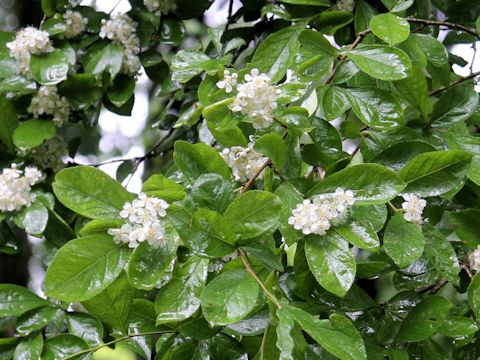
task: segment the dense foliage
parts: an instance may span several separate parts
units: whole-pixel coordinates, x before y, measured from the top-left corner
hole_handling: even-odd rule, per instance
[[[480,239],[480,106],[474,82],[477,72],[461,78],[451,68],[473,62],[448,52],[457,44],[475,44],[480,38],[480,3],[475,0],[337,0],[242,0],[239,9],[232,12],[232,0],[226,26],[208,29],[201,20],[211,0],[130,0],[132,8],[127,14],[106,14],[72,0],[41,0],[44,18],[38,29],[30,26],[15,33],[0,33],[0,156],[4,171],[0,176],[0,251],[13,257],[27,245],[27,235],[44,240],[42,256],[46,270],[42,298],[21,285],[0,284],[0,329],[6,336],[0,340],[0,359],[91,359],[97,349],[121,344],[145,359],[410,359],[477,359],[480,355],[479,323],[480,309]],[[73,160],[76,152],[96,151],[98,113],[104,108],[121,115],[131,114],[138,72],[145,72],[151,80],[152,126],[145,129],[146,155],[122,160],[115,180],[94,166],[77,166]],[[132,195],[120,183],[146,163],[142,193]]]

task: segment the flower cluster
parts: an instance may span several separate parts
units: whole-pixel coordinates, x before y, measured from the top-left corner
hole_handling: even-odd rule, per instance
[[[403,194],[402,197],[404,198],[405,202],[402,203],[402,208],[404,212],[404,219],[408,221],[413,223],[420,224],[423,222],[422,216],[423,210],[426,205],[426,200],[425,200],[414,194]]]
[[[53,115],[53,121],[58,126],[62,126],[65,121],[68,120],[70,113],[70,104],[66,98],[58,94],[56,85],[48,85],[46,86],[41,86],[36,94],[32,97],[31,102],[27,110],[30,113],[36,118],[44,114],[47,115]]]
[[[340,10],[352,12],[354,10],[356,1],[354,0],[338,0],[336,5],[339,11]]]
[[[63,15],[64,20],[66,25],[66,28],[64,32],[65,37],[70,39],[76,37],[84,32],[88,23],[88,19],[83,17],[81,13],[77,11],[67,10]]]
[[[112,228],[108,230],[108,234],[113,235],[115,243],[128,243],[130,248],[135,248],[138,244],[146,241],[151,245],[156,248],[164,245],[166,240],[165,237],[165,228],[159,218],[166,216],[166,210],[169,206],[165,200],[153,197],[149,197],[144,193],[140,193],[137,199],[124,204],[123,209],[120,213],[120,217],[128,221],[118,229]]]
[[[52,52],[53,48],[49,36],[48,32],[40,30],[34,27],[26,27],[16,33],[15,39],[5,45],[9,48],[10,55],[18,61],[20,74],[30,75],[30,62],[31,54],[40,54]]]
[[[252,120],[255,129],[264,129],[271,125],[273,121],[273,112],[277,107],[277,99],[279,92],[273,84],[272,86],[270,77],[263,73],[260,73],[258,69],[252,69],[250,74],[246,74],[244,77],[245,82],[241,84],[237,85],[237,93],[236,97],[229,107],[234,112],[240,112],[245,115],[249,116]],[[234,75],[227,74],[229,83],[229,88],[227,88],[227,80],[224,80],[226,90],[232,87],[235,79]],[[216,86],[220,87],[223,82],[219,82]]]
[[[221,155],[227,164],[232,170],[233,175],[236,181],[243,182],[255,176],[268,159],[268,158],[257,152],[253,148],[254,145],[251,141],[246,148],[239,146],[235,146],[231,148],[227,148],[222,151]],[[262,177],[263,173],[259,174],[258,178]]]
[[[472,251],[468,257],[469,263],[471,269],[477,271],[477,272],[480,271],[480,244],[473,252]]]
[[[101,30],[99,34],[100,38],[107,38],[116,43],[121,44],[124,48],[124,54],[122,62],[122,72],[129,75],[136,75],[140,69],[141,65],[138,55],[140,51],[140,41],[136,34],[137,23],[130,18],[127,14],[119,14],[112,16],[110,20],[103,19]]]
[[[47,169],[51,169],[55,172],[59,171],[65,167],[65,164],[63,160],[64,157],[68,156],[68,150],[66,145],[62,137],[57,135],[52,138],[46,141],[36,148],[32,150],[33,160],[36,166],[43,170]]]
[[[238,74],[236,73],[232,73],[231,74],[229,70],[224,70],[224,73],[223,80],[217,82],[216,85],[219,89],[225,89],[226,93],[230,93],[232,92],[234,88],[236,88],[238,80]]]
[[[305,200],[296,207],[292,212],[292,216],[288,219],[288,223],[293,226],[296,230],[301,230],[305,235],[312,234],[324,235],[329,228],[333,225],[337,225],[344,221],[348,214],[349,209],[353,205],[355,201],[353,192],[349,190],[344,190],[341,188],[337,188],[334,194],[323,194],[315,196],[312,200]]]
[[[12,164],[10,168],[4,168],[2,174],[0,174],[0,212],[14,211],[18,211],[26,206],[30,206],[35,199],[35,195],[31,191],[31,186],[35,185],[40,179],[42,177],[42,173],[35,167],[28,167],[23,171],[17,168],[17,164]]]
[[[144,0],[144,4],[148,10],[155,13],[155,15],[159,16],[162,14],[167,14],[175,10],[176,8],[176,4],[175,0]]]

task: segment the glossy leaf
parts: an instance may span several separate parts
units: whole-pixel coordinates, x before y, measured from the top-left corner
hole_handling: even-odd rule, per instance
[[[219,275],[208,284],[202,292],[201,297],[201,304],[203,313],[207,321],[213,326],[221,326],[231,324],[243,319],[254,309],[260,296],[260,289],[254,278],[245,270],[230,270],[224,272]]]
[[[46,306],[38,309],[33,309],[22,315],[17,319],[16,328],[18,334],[22,336],[26,336],[30,334],[35,331],[40,330],[49,324],[58,314],[63,312],[61,310],[50,306]]]
[[[241,195],[232,202],[225,212],[225,220],[230,224],[234,233],[242,239],[249,239],[260,235],[278,226],[280,218],[281,204],[280,200],[276,195],[262,191],[250,191]]]
[[[36,360],[41,358],[43,347],[44,342],[42,334],[38,334],[37,336],[30,338],[26,338],[21,341],[16,348],[13,356],[13,360]]]
[[[411,63],[409,58],[403,51],[398,49],[380,45],[363,45],[355,49],[342,52],[350,59],[365,73],[377,79],[389,81],[400,80],[406,78],[411,67]]]
[[[105,289],[94,297],[82,302],[82,305],[94,316],[107,324],[125,332],[128,328],[128,319],[134,295],[134,290],[129,284],[127,276],[123,273],[118,278]]]
[[[424,197],[435,196],[443,194],[453,189],[464,181],[465,174],[471,155],[463,151],[454,150],[448,151],[439,151],[423,153],[410,160],[406,166],[400,171],[399,177],[408,184],[404,192],[412,192]]]
[[[222,213],[225,211],[228,206],[234,199],[236,196],[233,185],[218,174],[211,173],[201,175],[198,177],[192,186],[191,194],[192,198],[198,206],[210,209]]]
[[[0,140],[9,150],[13,150],[14,146],[12,137],[15,130],[18,125],[18,116],[16,111],[12,104],[4,97],[2,95],[0,98]]]
[[[416,260],[420,258],[423,252],[425,244],[425,238],[419,225],[409,222],[405,220],[402,213],[396,213],[390,220],[387,225],[385,230],[383,247],[385,251],[398,267],[402,268],[412,263]]]
[[[36,55],[32,55],[30,62],[30,67],[34,80],[35,80],[42,85],[54,85],[66,79],[69,68],[69,60],[61,50],[54,50],[54,51],[46,54]]]
[[[101,322],[95,318],[87,314],[81,313],[69,313],[67,317],[67,322],[68,328],[70,333],[83,339],[87,344],[91,346],[95,346],[99,345],[102,340],[104,331],[103,327]]]
[[[150,177],[143,183],[142,190],[144,192],[148,195],[160,198],[168,202],[178,201],[183,199],[185,196],[185,191],[182,185],[179,184],[174,181],[169,179],[162,175],[156,174]]]
[[[376,233],[371,226],[367,223],[361,223],[357,221],[353,220],[338,226],[334,228],[335,232],[345,239],[351,244],[360,248],[372,251],[378,251],[380,246],[380,242]]]
[[[409,22],[391,13],[386,13],[377,15],[370,20],[370,27],[373,33],[378,37],[389,44],[391,46],[404,41],[407,39],[410,33],[410,27]]]
[[[55,135],[56,129],[55,125],[52,121],[46,120],[35,119],[31,119],[21,123],[14,131],[12,136],[13,142],[17,147],[25,149],[30,149],[38,146]]]
[[[323,34],[310,30],[303,30],[300,34],[298,39],[302,47],[313,54],[318,55],[320,54],[334,57],[338,55],[336,50],[325,37]]]
[[[333,193],[340,184],[343,188],[348,189],[353,191],[355,195],[355,203],[358,205],[365,205],[386,203],[404,189],[404,183],[392,172],[383,166],[376,164],[362,164],[349,167],[326,177],[325,180],[314,186],[306,195],[310,197],[316,194],[327,193]]]
[[[85,72],[93,75],[97,77],[106,71],[113,78],[119,73],[121,69],[124,49],[121,45],[112,43],[109,44],[101,42],[91,47],[86,53],[83,60]]]
[[[125,246],[121,245],[115,244],[111,236],[105,235],[92,235],[70,241],[57,252],[50,266],[47,271],[45,283],[45,291],[49,296],[66,301],[81,301],[86,300],[100,293],[112,283],[120,274],[127,261],[129,255],[129,251]]]
[[[433,295],[426,298],[412,309],[402,324],[397,335],[396,340],[400,342],[416,342],[424,340],[433,335],[442,325],[445,320],[452,305],[450,302],[441,296],[437,295]]]
[[[193,256],[182,265],[175,277],[163,287],[162,287],[155,300],[155,311],[157,315],[156,322],[158,324],[181,321],[187,319],[197,312],[200,307],[200,295],[205,284],[207,276],[208,264],[208,260]]]
[[[31,292],[25,288],[17,285],[9,284],[0,284],[0,317],[11,316],[18,316],[30,310],[50,305],[48,301],[41,298]]]
[[[470,283],[468,287],[468,301],[476,319],[480,319],[480,276],[479,274],[475,274],[475,275]]]
[[[306,239],[305,244],[305,254],[310,270],[319,284],[328,291],[338,296],[343,297],[351,287],[355,279],[356,267],[355,259],[349,248],[348,243],[345,239],[333,231],[329,231],[325,236],[312,236]]]
[[[82,166],[65,169],[58,173],[53,184],[53,190],[56,196],[61,203],[68,208],[86,217],[94,219],[120,219],[119,213],[125,203],[134,199],[134,195],[128,192],[117,182],[100,170],[90,167]]]
[[[44,346],[41,358],[45,360],[61,360],[65,358],[69,355],[71,355],[81,351],[87,350],[88,346],[86,342],[80,338],[76,336],[68,334],[60,334],[62,335],[55,336],[48,339],[44,342]],[[86,360],[92,358],[91,353],[87,353],[86,355],[81,355],[78,359]]]

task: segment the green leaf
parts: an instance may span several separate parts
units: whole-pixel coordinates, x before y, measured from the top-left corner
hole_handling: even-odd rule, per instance
[[[102,88],[98,85],[94,76],[90,74],[74,74],[69,76],[67,80],[63,82],[59,85],[59,92],[62,96],[66,96],[73,108],[77,110],[83,110],[97,103],[102,99],[103,93]]]
[[[443,151],[437,151],[424,153],[415,157],[400,171],[399,176],[407,185],[404,191],[418,194],[423,197],[438,196],[446,193],[458,186],[464,181],[465,175],[471,156],[469,153],[458,150],[447,150]]]
[[[477,320],[480,319],[480,273],[477,273],[473,278],[468,287],[468,301],[473,312]]]
[[[215,277],[205,288],[202,292],[201,297],[201,307],[206,320],[213,326],[222,326],[234,323],[247,317],[255,307],[260,297],[260,290],[258,285],[254,278],[245,270],[228,270]]]
[[[17,285],[7,284],[0,284],[0,317],[11,316],[18,316],[30,310],[49,305],[50,303],[34,294],[25,288]]]
[[[448,54],[443,44],[435,38],[429,35],[423,34],[412,34],[412,37],[422,51],[425,53],[427,61],[436,67],[442,67],[448,63]]]
[[[231,171],[224,161],[220,154],[213,148],[203,143],[191,144],[185,141],[176,141],[174,147],[174,158],[175,164],[191,182],[195,181],[200,175],[208,173],[217,173],[227,179],[231,179]]]
[[[413,106],[422,114],[424,120],[428,119],[428,113],[430,112],[431,106],[428,96],[428,86],[426,78],[422,71],[420,67],[413,66],[408,77],[405,79],[395,82],[394,85],[400,94]]]
[[[381,45],[363,45],[351,50],[343,51],[343,54],[353,61],[363,72],[377,79],[389,81],[401,80],[407,77],[411,67],[411,63],[409,58],[403,51],[399,49]]]
[[[84,68],[86,73],[99,77],[103,73],[107,71],[112,79],[121,71],[124,49],[121,45],[108,42],[98,42],[88,49],[84,56],[83,61]]]
[[[345,239],[333,231],[329,231],[325,236],[309,236],[305,242],[305,253],[309,267],[318,283],[326,290],[342,298],[351,287],[355,279],[356,267],[355,259],[349,248],[348,243]]]
[[[200,295],[205,284],[208,270],[208,259],[193,256],[182,265],[171,281],[161,288],[155,300],[155,310],[157,314],[156,325],[160,324],[181,321],[189,318],[196,313],[200,306]]]
[[[100,293],[112,283],[119,275],[126,264],[130,252],[125,246],[114,243],[112,237],[107,235],[92,235],[70,241],[57,252],[46,274],[45,285],[45,292],[50,296],[65,301],[81,301],[86,300]]]
[[[457,340],[461,340],[465,337],[473,334],[479,330],[479,328],[472,319],[458,316],[459,317],[451,317],[446,320],[438,330],[438,332],[442,334],[453,338]]]
[[[255,237],[275,228],[279,225],[280,215],[282,205],[280,199],[274,194],[262,191],[250,191],[241,195],[232,202],[225,212],[225,219],[231,225],[231,229],[242,239],[247,239]]]
[[[355,196],[355,204],[359,205],[382,204],[394,198],[398,193],[402,191],[405,185],[395,174],[383,166],[376,164],[361,164],[348,167],[325,178],[325,180],[319,183],[307,192],[306,196],[310,197],[317,194],[335,192],[336,188],[340,186],[345,189],[352,190]]]
[[[48,222],[49,214],[47,208],[41,203],[43,202],[37,200],[28,207],[24,207],[14,218],[15,223],[22,228],[29,234],[33,235],[37,235],[42,234],[46,227]]]
[[[346,223],[335,227],[334,231],[346,240],[351,244],[359,248],[369,250],[375,252],[379,250],[380,246],[380,242],[378,236],[371,226],[367,223],[361,223],[355,220],[351,220]]]
[[[389,130],[402,126],[404,123],[402,107],[396,98],[391,93],[375,88],[370,88],[367,87],[363,88],[349,89],[345,92],[354,112],[362,122],[371,127],[382,131]]]
[[[67,317],[67,321],[68,329],[71,334],[79,337],[83,339],[88,345],[92,346],[96,346],[100,344],[102,340],[104,331],[103,326],[101,322],[95,318],[87,314],[83,313],[69,313]]]
[[[445,320],[452,305],[448,300],[438,295],[432,295],[426,298],[412,309],[402,323],[397,335],[396,341],[401,342],[416,342],[424,340],[433,335],[442,325]]]
[[[36,55],[31,55],[30,66],[34,80],[43,85],[54,85],[66,79],[69,68],[69,60],[61,50],[54,50],[54,51],[46,54]]]
[[[480,186],[480,156],[477,155],[472,158],[472,161],[470,166],[468,170],[467,171],[467,177],[473,182],[477,185]]]
[[[417,140],[411,140],[409,141],[401,141],[383,150],[372,159],[372,162],[381,164],[395,171],[399,171],[412,159],[416,156],[428,152],[435,151],[434,147],[428,143]]]
[[[182,200],[185,196],[185,191],[182,185],[178,184],[174,181],[169,179],[164,176],[159,174],[156,174],[151,176],[144,182],[142,187],[142,191],[148,195],[160,198],[168,202],[172,202]]]
[[[354,206],[352,209],[351,215],[353,219],[357,220],[361,223],[365,224],[369,224],[375,232],[380,231],[383,227],[387,218],[387,214],[388,214],[386,206],[382,204],[377,205],[359,206]]]
[[[425,239],[421,229],[418,224],[411,223],[405,220],[402,213],[398,212],[390,219],[385,230],[383,246],[385,251],[398,267],[402,268],[412,263],[416,260],[420,258],[423,253],[425,244]]]
[[[432,114],[431,115],[431,123],[433,127],[443,126],[458,122],[464,121],[470,118],[477,108],[479,101],[478,93],[474,89],[473,83],[465,82],[447,90],[434,105]]]
[[[316,32],[312,30],[303,30],[300,34],[298,39],[303,48],[313,54],[318,55],[320,54],[335,57],[337,56],[337,51],[330,43],[322,33]]]
[[[377,10],[370,5],[364,0],[358,0],[356,4],[355,11],[354,23],[355,33],[357,35],[361,32],[369,29],[369,25],[371,20],[378,12]]]
[[[13,360],[36,360],[41,358],[42,351],[43,347],[43,337],[41,333],[36,336],[31,338],[26,338],[21,341],[17,346],[13,355]]]
[[[175,257],[178,244],[178,236],[175,230],[170,226],[166,226],[165,245],[155,248],[144,242],[138,245],[133,252],[129,260],[127,268],[127,272],[130,283],[138,289],[149,290],[160,285],[162,281],[163,277],[171,262]]]
[[[226,256],[234,251],[235,235],[231,228],[231,224],[221,215],[214,211],[206,209],[199,209],[193,215],[190,223],[191,235],[187,242],[194,252],[200,255],[217,257]]]
[[[17,333],[22,336],[26,336],[33,332],[41,329],[50,323],[59,313],[62,315],[63,311],[54,307],[50,306],[47,306],[31,310],[22,315],[17,319],[16,326]]]
[[[441,232],[434,228],[431,224],[425,223],[423,226],[423,230],[425,237],[425,254],[434,267],[443,278],[455,284],[459,284],[459,276],[460,268],[458,259],[456,253],[449,240],[444,237]]]
[[[11,152],[14,148],[14,145],[12,136],[19,123],[18,120],[18,116],[16,111],[12,104],[4,97],[0,95],[0,140]]]
[[[30,149],[38,146],[55,135],[56,131],[56,127],[54,123],[48,120],[31,119],[21,123],[14,131],[12,139],[14,144],[18,147],[24,149]]]
[[[174,55],[171,62],[172,78],[173,81],[186,82],[205,71],[210,72],[215,71],[219,64],[219,60],[212,59],[202,52],[188,49],[189,50],[181,50]],[[228,63],[226,60],[224,63]]]
[[[404,19],[397,16],[391,13],[386,13],[377,15],[371,19],[370,23],[370,27],[373,33],[382,40],[389,44],[391,46],[404,41],[407,39],[410,33],[410,26],[408,22]]]
[[[287,71],[292,65],[295,57],[300,47],[300,43],[298,41],[298,37],[303,27],[297,26],[291,26],[273,33],[264,40],[258,46],[252,59],[252,66],[267,74],[274,83],[279,81],[283,78]]]
[[[276,345],[280,351],[279,360],[293,360],[293,353],[295,345],[294,340],[291,333],[294,327],[295,323],[293,318],[287,309],[279,308],[276,313],[279,321],[276,330],[277,334],[277,338]]]
[[[342,360],[366,360],[367,358],[365,347],[362,337],[350,320],[339,314],[332,314],[329,319],[320,319],[298,308],[286,304],[283,308],[289,313],[308,335],[312,337],[320,346],[333,355]]]
[[[247,254],[252,256],[268,269],[271,270],[284,271],[284,268],[282,264],[281,258],[275,254],[273,249],[267,246],[265,246],[260,243],[252,243],[247,246],[243,246],[242,248]]]
[[[119,329],[126,333],[129,326],[128,319],[134,295],[134,290],[129,284],[127,276],[123,272],[118,278],[105,289],[94,297],[82,302],[82,304],[90,313],[101,321],[109,325]]]
[[[412,6],[414,4],[414,0],[382,0],[382,3],[392,12],[400,12],[405,10]]]
[[[328,7],[331,5],[329,1],[325,0],[281,0],[282,3],[292,4],[295,5],[304,5],[317,6]]]
[[[53,186],[53,191],[60,202],[65,206],[83,216],[94,219],[98,219],[113,220],[120,219],[119,213],[125,203],[133,200],[135,196],[126,190],[117,182],[100,170],[92,167],[81,166],[65,169],[56,174]]]
[[[76,336],[68,334],[63,334],[49,338],[45,341],[43,351],[41,358],[43,360],[63,360],[68,356],[88,349],[87,343],[82,339]],[[91,359],[91,354],[89,353],[78,358],[83,360]]]
[[[297,241],[302,235],[299,234],[298,231],[294,230],[290,224],[288,224],[288,219],[291,215],[292,210],[300,203],[303,201],[303,198],[299,191],[291,184],[287,182],[283,182],[275,191],[275,194],[280,198],[282,205],[282,209],[280,217],[280,222],[279,229],[282,235],[285,239],[288,245],[291,245]]]
[[[112,85],[108,90],[106,95],[110,102],[116,107],[120,107],[126,104],[130,99],[134,93],[135,87],[135,79],[130,77],[126,75],[120,75],[115,78]]]
[[[477,225],[480,214],[480,211],[475,209],[467,209],[456,212],[450,214],[450,219],[452,223],[454,229],[459,238],[467,244],[470,248],[475,249],[480,243],[480,229]]]
[[[224,213],[229,204],[234,200],[236,196],[233,185],[218,174],[210,173],[212,174],[203,174],[198,177],[192,186],[191,193],[192,199],[198,206],[211,209],[220,213]]]
[[[255,141],[254,149],[258,152],[270,158],[277,167],[282,168],[285,160],[287,151],[287,147],[284,139],[280,135],[273,133],[269,133],[262,136]]]
[[[342,115],[349,108],[349,104],[347,94],[344,89],[334,86],[329,86],[323,93],[321,100],[321,104],[325,117],[326,121],[331,121]]]
[[[37,87],[35,81],[29,80],[22,76],[16,75],[5,79],[0,82],[0,93],[6,93],[13,92],[19,94],[19,95],[37,93]],[[1,65],[1,59],[0,62]]]

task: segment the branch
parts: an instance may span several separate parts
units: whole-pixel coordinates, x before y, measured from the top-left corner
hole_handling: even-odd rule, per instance
[[[239,255],[246,269],[252,276],[256,281],[268,298],[275,304],[277,308],[281,308],[282,307],[280,303],[276,297],[267,289],[265,285],[255,272],[252,267],[247,258],[246,254],[243,249],[238,249]]]
[[[475,78],[475,77],[480,75],[480,71],[476,72],[475,72],[465,77],[462,77],[454,81],[447,86],[442,87],[431,91],[430,93],[429,91],[429,96],[433,96],[438,94],[465,81]]]
[[[449,22],[445,21],[431,20],[415,18],[408,17],[404,19],[411,23],[415,23],[425,25],[442,26],[446,27],[450,29],[453,29],[465,32],[470,34],[474,36],[479,39],[480,39],[480,35],[476,32],[476,30],[462,25]]]
[[[164,331],[155,331],[133,334],[126,335],[122,337],[121,337],[100,345],[84,350],[78,352],[70,355],[62,359],[65,360],[72,359],[80,355],[86,354],[89,353],[94,352],[104,347],[106,347],[113,344],[127,340],[131,338],[140,336],[157,335],[167,333],[174,333],[177,331],[171,330],[172,331],[166,330],[168,331],[162,330]]]
[[[260,168],[255,174],[255,175],[248,180],[242,187],[240,191],[240,193],[244,193],[260,175],[266,167],[270,165],[271,163],[271,159],[268,159]]]

